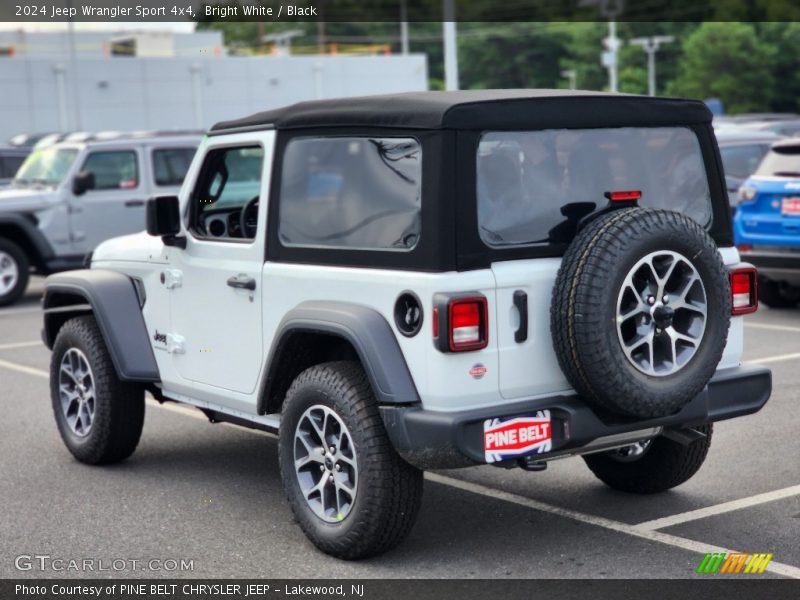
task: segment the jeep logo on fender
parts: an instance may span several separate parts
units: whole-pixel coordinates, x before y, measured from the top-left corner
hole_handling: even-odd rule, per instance
[[[539,454],[549,452],[552,448],[552,433],[550,413],[547,409],[532,415],[520,416],[503,419],[497,418],[484,421],[484,449],[486,462],[490,463],[535,453]]]
[[[160,333],[156,330],[154,335],[153,338],[156,343],[160,343],[165,344],[167,343],[167,338],[166,334],[162,334]]]

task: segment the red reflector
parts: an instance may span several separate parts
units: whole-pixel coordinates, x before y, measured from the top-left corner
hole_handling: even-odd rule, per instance
[[[752,250],[752,245],[750,244],[738,244],[737,249],[741,252],[748,252]]]
[[[752,313],[757,310],[757,270],[753,267],[743,267],[732,271],[730,276],[731,282],[732,315],[738,315]]]
[[[606,192],[605,195],[609,200],[614,201],[632,201],[639,200],[643,193],[639,190],[630,190],[628,191],[618,191]]]
[[[439,338],[439,311],[438,307],[434,307],[432,312],[433,330],[433,335],[434,339]]]
[[[448,308],[449,346],[451,351],[474,350],[484,348],[488,344],[487,325],[487,306],[486,299],[482,297],[456,299],[451,301]]]

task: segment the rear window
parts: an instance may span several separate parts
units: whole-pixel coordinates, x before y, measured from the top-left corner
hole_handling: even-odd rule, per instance
[[[418,142],[411,138],[331,137],[327,138],[298,138],[289,143],[284,154],[281,182],[279,233],[281,243],[286,246],[330,247],[353,249],[410,250],[415,246],[420,235],[421,181],[421,150]]]
[[[766,155],[754,175],[763,176],[794,177],[800,177],[800,145],[796,146],[783,146],[773,147]]]
[[[196,150],[193,146],[184,148],[170,148],[153,150],[152,154],[154,178],[156,185],[161,186],[180,186],[188,170]]]
[[[491,132],[483,135],[479,144],[477,159],[477,181],[478,217],[481,239],[490,246],[569,242],[579,219],[608,204],[603,194],[608,191],[637,190],[642,191],[641,206],[665,208],[686,214],[705,226],[710,222],[712,211],[707,175],[696,135],[686,127],[616,128],[527,131],[523,132]]]

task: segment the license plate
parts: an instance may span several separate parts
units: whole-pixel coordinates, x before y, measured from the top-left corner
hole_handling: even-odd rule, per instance
[[[552,429],[550,410],[544,410],[531,414],[489,419],[484,421],[484,445],[485,461],[489,463],[549,452],[552,448]]]
[[[800,215],[800,197],[788,197],[782,199],[781,210],[782,215],[789,215],[796,216]]]

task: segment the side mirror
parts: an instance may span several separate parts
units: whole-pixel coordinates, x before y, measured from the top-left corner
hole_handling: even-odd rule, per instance
[[[185,247],[185,238],[180,238],[176,235],[180,232],[180,219],[179,200],[177,196],[158,196],[148,200],[146,208],[146,227],[149,235],[161,237],[166,245]]]
[[[96,185],[94,172],[89,171],[82,171],[74,176],[72,187],[73,194],[77,196],[84,194],[88,190],[94,189]]]

